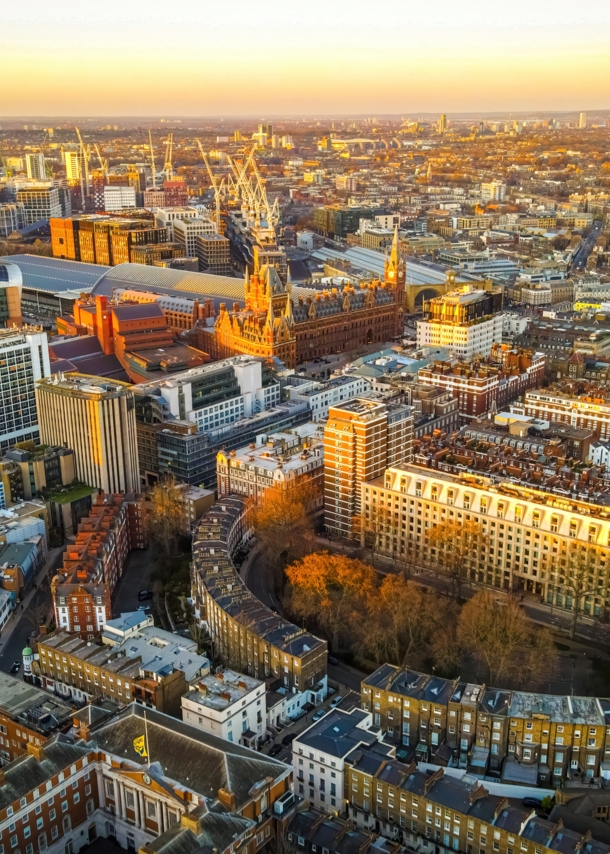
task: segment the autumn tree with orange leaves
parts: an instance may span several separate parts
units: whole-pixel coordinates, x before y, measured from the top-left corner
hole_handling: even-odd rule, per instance
[[[376,592],[376,574],[374,569],[361,561],[323,551],[306,556],[285,570],[290,586],[285,604],[294,617],[315,621],[326,634],[333,650],[338,650],[342,641],[354,636],[358,624],[368,612],[370,603]]]
[[[273,487],[266,490],[257,503],[252,505],[251,517],[256,536],[266,555],[276,572],[276,586],[280,588],[284,569],[288,563],[306,555],[313,547],[313,530],[312,521],[306,511],[312,495],[307,488],[284,489],[280,487]]]

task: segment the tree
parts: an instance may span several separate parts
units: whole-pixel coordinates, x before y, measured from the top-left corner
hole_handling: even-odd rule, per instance
[[[186,510],[182,485],[176,483],[175,479],[169,476],[157,483],[148,494],[149,503],[146,524],[148,537],[158,546],[165,557],[173,557],[177,551],[178,538],[187,528]]]
[[[463,522],[448,521],[439,523],[432,528],[429,535],[429,543],[436,551],[437,562],[442,571],[448,574],[451,579],[453,595],[460,599],[462,583],[467,574],[467,563],[472,557],[476,557],[481,547],[485,545],[487,538],[478,522],[472,520]]]
[[[283,571],[288,563],[302,557],[310,551],[313,545],[313,537],[312,522],[307,513],[307,507],[311,498],[311,488],[307,485],[287,489],[272,487],[267,489],[257,503],[252,505],[251,512],[252,523],[257,537],[267,556],[273,564],[276,571],[276,587],[282,587]]]
[[[458,622],[457,641],[484,671],[484,677],[488,685],[507,685],[511,680],[530,685],[539,681],[544,673],[548,671],[555,654],[551,634],[544,630],[534,630],[523,610],[515,600],[507,597],[499,599],[498,594],[488,590],[483,590],[470,599],[463,607]]]
[[[436,595],[427,592],[419,585],[399,575],[386,575],[383,580],[375,596],[371,601],[371,618],[362,624],[367,637],[376,638],[381,643],[385,657],[401,667],[413,662],[413,658],[430,644],[436,630],[442,627],[444,616],[440,601]],[[368,629],[371,623],[375,623],[370,634]]]
[[[570,628],[570,638],[574,639],[576,632],[579,617],[583,610],[584,603],[587,597],[602,593],[605,599],[606,591],[602,585],[596,585],[596,576],[601,568],[599,550],[595,547],[590,547],[576,543],[570,543],[565,551],[552,561],[550,575],[551,579],[550,584],[552,588],[554,599],[555,591],[559,592],[567,599],[571,599],[572,613],[572,622]]]
[[[373,568],[359,560],[340,555],[332,555],[324,551],[308,555],[286,569],[286,575],[291,586],[287,604],[290,611],[296,618],[313,619],[324,630],[334,650],[339,648],[342,638],[350,636],[361,619],[368,613],[371,600],[375,596],[376,584],[376,574]]]

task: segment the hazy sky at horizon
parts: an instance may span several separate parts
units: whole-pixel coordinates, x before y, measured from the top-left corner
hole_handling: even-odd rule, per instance
[[[430,3],[390,0],[384,3],[311,0],[304,2],[235,0],[227,4],[188,0],[175,4],[153,0],[103,0],[99,3],[76,4],[73,0],[28,0],[27,4],[4,3],[0,41],[3,72],[0,87],[0,115],[188,115],[389,113],[532,110],[579,110],[610,108],[610,2],[599,0],[577,3],[572,0],[516,0],[495,4],[489,0],[436,0]]]

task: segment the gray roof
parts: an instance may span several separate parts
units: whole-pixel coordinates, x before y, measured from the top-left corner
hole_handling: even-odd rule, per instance
[[[345,757],[360,744],[371,746],[377,741],[377,733],[357,727],[368,717],[367,713],[359,709],[354,709],[349,713],[336,709],[327,714],[295,738],[294,745],[302,745],[339,758]]]
[[[146,765],[148,761],[137,755],[133,748],[133,739],[144,733],[144,716],[146,715],[149,761],[159,763],[166,777],[214,801],[220,788],[226,788],[235,794],[237,810],[250,800],[252,787],[266,778],[278,779],[292,773],[289,765],[250,749],[202,731],[195,727],[169,716],[133,703],[113,720],[95,730],[93,738],[102,749],[119,756],[124,756],[141,765]]]
[[[22,275],[23,287],[27,289],[43,291],[54,294],[75,289],[90,290],[101,276],[112,268],[100,265],[90,264],[75,261],[23,254],[1,257],[0,261],[9,261],[18,265]]]
[[[41,762],[30,754],[26,754],[8,765],[4,767],[4,782],[0,790],[0,810],[4,809],[35,789],[40,787],[58,773],[64,770],[91,751],[91,746],[82,742],[75,744],[62,734],[58,734],[44,744],[44,756]]]

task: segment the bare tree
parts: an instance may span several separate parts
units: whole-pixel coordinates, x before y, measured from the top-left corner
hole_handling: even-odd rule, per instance
[[[177,551],[178,537],[187,530],[186,510],[182,485],[176,483],[175,479],[170,476],[157,483],[150,491],[148,495],[149,502],[146,526],[149,539],[156,543],[166,557],[174,556]]]

